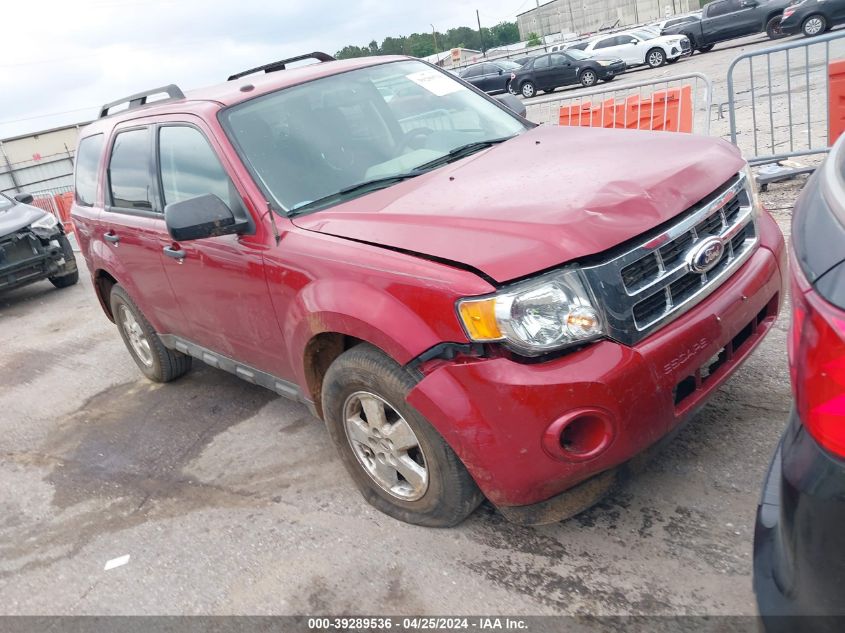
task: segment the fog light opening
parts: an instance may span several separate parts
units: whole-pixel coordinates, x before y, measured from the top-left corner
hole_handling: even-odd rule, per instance
[[[594,458],[606,450],[610,445],[613,438],[613,430],[609,414],[601,410],[583,409],[571,413],[557,420],[547,429],[544,439],[544,444],[548,453],[559,459],[581,461]]]
[[[594,415],[584,415],[576,418],[566,425],[560,435],[560,444],[564,451],[580,457],[589,456],[599,452],[609,443],[609,434],[604,420]]]

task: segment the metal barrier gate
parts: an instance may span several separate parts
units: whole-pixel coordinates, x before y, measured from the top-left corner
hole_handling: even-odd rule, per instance
[[[657,93],[680,89],[689,86],[691,93],[692,132],[705,135],[709,134],[713,89],[711,79],[700,73],[689,73],[653,80],[620,84],[604,84],[600,87],[584,91],[580,90],[571,95],[564,93],[534,99],[526,103],[528,119],[536,123],[559,126],[561,108],[569,106],[577,106],[579,110],[590,104],[600,105],[607,100],[612,100],[616,103],[623,103],[636,96],[634,103],[641,104]],[[623,114],[619,114],[619,109],[612,109],[612,114],[605,114],[607,108],[602,108],[600,117],[594,117],[589,121],[576,120],[574,124],[601,127],[622,127],[638,129],[660,129],[668,131],[683,131],[672,127],[673,123],[664,118],[662,125],[655,126],[653,118],[648,118],[648,125],[642,125],[643,118],[637,110],[639,106],[634,106],[633,121],[628,119],[630,109],[621,109]],[[679,123],[684,117],[679,115],[677,119]],[[668,109],[664,108],[663,112],[665,118]]]
[[[829,62],[839,57],[845,57],[845,32],[837,32],[808,40],[786,43],[739,55],[730,65],[727,74],[731,142],[741,148],[751,164],[771,163],[788,158],[825,153],[829,150],[828,134],[830,129],[828,68]],[[737,69],[747,64],[747,75],[737,76]],[[743,116],[741,122],[737,114],[737,106],[742,106]],[[782,58],[786,63],[773,66],[773,58],[778,63]]]

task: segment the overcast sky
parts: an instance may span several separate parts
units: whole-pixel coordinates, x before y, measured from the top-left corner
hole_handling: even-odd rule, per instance
[[[301,0],[4,0],[2,54],[0,58],[0,139],[95,118],[98,105],[149,88],[175,82],[185,90],[223,81],[231,73],[299,53],[321,50],[332,54],[347,44],[362,45],[391,36],[430,31],[432,23],[441,32],[457,26],[474,26],[478,7],[484,27],[515,18],[516,13],[530,7],[535,0]]]

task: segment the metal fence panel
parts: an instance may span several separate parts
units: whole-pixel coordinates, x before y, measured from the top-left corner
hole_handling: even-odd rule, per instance
[[[830,127],[828,66],[831,61],[845,57],[845,32],[838,32],[811,39],[786,43],[742,54],[733,60],[727,72],[729,117],[731,141],[740,148],[751,164],[761,164],[798,156],[805,156],[827,152],[829,148],[828,135]]]
[[[691,86],[692,130],[696,134],[709,135],[713,89],[711,79],[700,73],[687,73],[664,78],[620,84],[604,84],[600,87],[587,90],[579,90],[557,94],[532,100],[527,103],[527,118],[533,122],[549,125],[559,125],[561,108],[567,106],[578,106],[579,110],[588,103],[597,105],[609,99],[619,103],[626,101],[629,97],[637,96],[640,104],[646,99],[650,99],[655,93]],[[629,128],[632,122],[625,118],[619,119],[615,110],[612,119],[606,120],[603,108],[598,127],[609,127],[616,123]],[[637,126],[633,129],[653,129],[653,119],[649,118],[648,127],[639,127],[644,120],[641,110],[636,116]],[[664,119],[660,127],[666,130],[668,122]],[[578,121],[578,124],[589,123],[592,127],[592,121]],[[624,109],[623,117],[628,117],[628,110]],[[680,129],[674,130],[669,125],[669,131],[681,131]],[[677,117],[679,126],[682,117]],[[664,107],[664,117],[668,109]]]

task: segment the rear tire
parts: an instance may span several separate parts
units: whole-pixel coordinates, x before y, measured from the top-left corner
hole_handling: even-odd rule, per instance
[[[177,351],[165,348],[152,326],[120,285],[114,285],[111,291],[110,299],[111,311],[125,345],[141,371],[149,380],[162,383],[169,382],[182,376],[190,370],[193,358]]]
[[[404,522],[431,527],[450,527],[458,524],[476,509],[484,497],[458,457],[429,422],[406,402],[407,395],[417,384],[400,365],[372,346],[363,343],[341,354],[329,368],[323,382],[322,405],[328,431],[349,474],[368,503],[385,514]]]
[[[703,46],[698,48],[698,49],[701,53],[705,53],[709,52],[714,48],[715,44],[711,44],[709,45]]]
[[[527,81],[522,84],[520,91],[524,98],[531,98],[536,96],[536,88],[534,83],[530,81]]]
[[[646,55],[646,62],[649,67],[654,68],[662,67],[666,62],[666,55],[662,48],[653,48],[648,51]]]
[[[550,94],[554,93],[557,88],[558,87],[554,87],[547,89],[543,90],[543,93],[546,94]]]
[[[812,37],[824,33],[828,28],[828,23],[825,17],[819,14],[814,14],[806,18],[802,24],[802,32],[805,37]]]
[[[767,36],[771,39],[774,40],[783,38],[785,35],[780,28],[780,24],[783,16],[776,16],[771,18],[767,24],[766,29]]]

